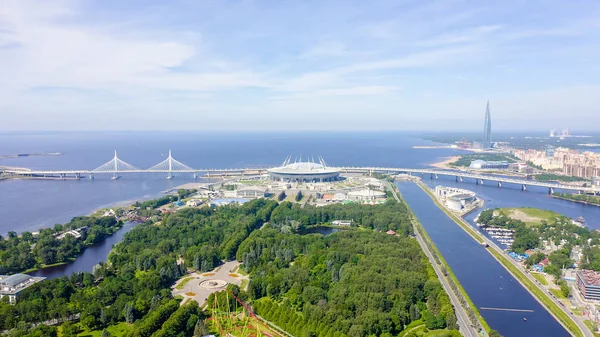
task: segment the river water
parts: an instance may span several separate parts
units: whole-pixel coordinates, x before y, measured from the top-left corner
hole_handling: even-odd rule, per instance
[[[96,244],[85,249],[83,252],[74,262],[63,265],[41,269],[28,274],[35,276],[53,278],[67,276],[74,272],[91,272],[94,265],[95,265],[102,261],[106,261],[113,246],[121,241],[126,233],[135,227],[138,223],[130,222],[126,222],[118,231],[103,241]]]
[[[467,293],[477,307],[518,309],[533,310],[534,312],[519,312],[480,310],[481,314],[491,327],[506,337],[527,337],[538,336],[557,337],[571,336],[490,254],[455,223],[440,209],[435,205],[431,199],[422,189],[412,182],[402,182],[397,185],[404,198],[435,244]]]

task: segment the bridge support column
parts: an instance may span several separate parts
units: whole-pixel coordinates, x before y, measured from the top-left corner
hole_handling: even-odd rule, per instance
[[[502,182],[500,181],[498,181],[498,187],[502,187]]]
[[[522,191],[526,191],[527,190],[527,186],[524,184],[522,184],[522,188],[521,186]]]
[[[197,175],[195,172],[193,175],[193,179],[196,180],[197,179]]]
[[[89,179],[92,180],[94,179],[94,175],[93,174],[89,174]]]
[[[484,180],[482,179],[480,179],[479,182],[480,185],[483,185],[484,184]]]
[[[433,179],[434,177],[434,175],[432,174],[430,174],[430,179]]]
[[[553,194],[554,193],[554,189],[555,188],[551,187],[549,189],[549,194]]]
[[[78,181],[81,177],[81,174],[80,173],[76,173],[75,176],[75,177]]]
[[[438,177],[438,174],[435,174],[435,178],[437,181]]]

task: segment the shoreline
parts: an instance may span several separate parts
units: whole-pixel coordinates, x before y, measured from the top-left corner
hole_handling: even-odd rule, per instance
[[[453,168],[448,164],[455,162],[461,158],[461,156],[452,156],[448,157],[441,157],[446,159],[443,160],[435,163],[429,164],[429,166],[443,169]]]
[[[593,206],[600,207],[600,204],[591,203],[586,201],[576,200],[562,197],[553,195],[554,194],[550,194],[551,197],[554,198],[558,199],[572,202],[577,203]]]

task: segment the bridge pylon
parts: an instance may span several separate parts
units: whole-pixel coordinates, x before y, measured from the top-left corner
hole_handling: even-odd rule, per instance
[[[91,174],[96,173],[105,173],[112,172],[113,174],[112,180],[116,180],[120,178],[118,174],[121,172],[134,171],[138,171],[140,170],[136,167],[118,158],[117,152],[115,149],[113,159],[91,171],[90,172]]]
[[[173,179],[173,172],[182,171],[195,171],[192,168],[180,162],[173,158],[171,149],[169,150],[167,158],[161,162],[147,169],[147,171],[167,171],[168,173],[167,179]]]

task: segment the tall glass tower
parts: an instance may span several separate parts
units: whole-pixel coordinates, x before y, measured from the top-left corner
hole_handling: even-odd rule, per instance
[[[486,110],[484,128],[484,132],[483,143],[482,145],[484,149],[487,149],[492,147],[491,134],[491,117],[489,104],[489,100],[488,99]]]

